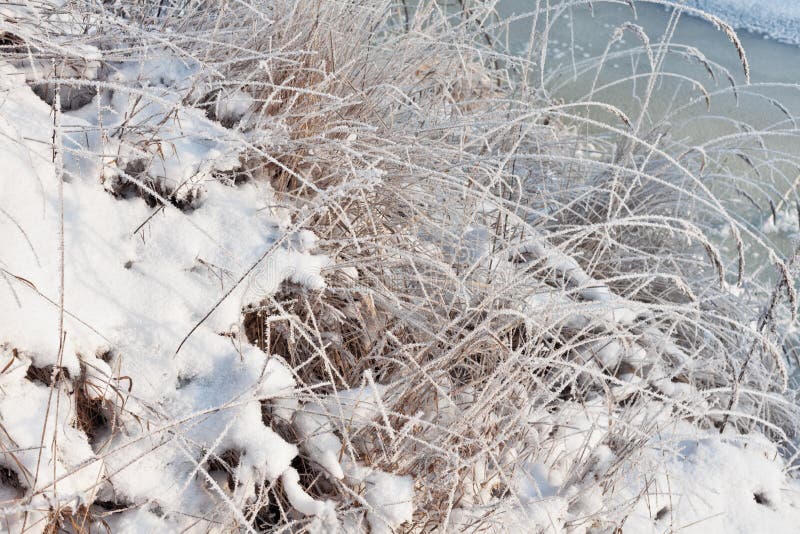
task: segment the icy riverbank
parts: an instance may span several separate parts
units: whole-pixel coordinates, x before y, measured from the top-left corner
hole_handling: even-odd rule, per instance
[[[790,532],[800,521],[800,484],[794,479],[790,445],[800,419],[786,392],[786,368],[769,323],[758,325],[734,292],[764,298],[756,289],[731,289],[736,267],[727,267],[682,195],[728,224],[733,240],[744,230],[703,186],[701,160],[657,146],[618,111],[607,127],[612,136],[588,140],[574,132],[581,116],[497,71],[476,21],[452,22],[427,3],[407,21],[395,4],[330,2],[301,13],[294,2],[275,1],[168,13],[133,2],[115,11],[90,3],[2,7],[0,22],[8,43],[0,65],[0,525],[8,532],[263,532],[281,530],[321,532],[489,531],[504,532]],[[792,301],[792,291],[776,291],[776,306]]]

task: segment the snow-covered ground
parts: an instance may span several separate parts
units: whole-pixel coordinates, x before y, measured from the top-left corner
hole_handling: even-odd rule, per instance
[[[468,395],[451,404],[442,377],[442,395],[427,413],[409,414],[406,426],[392,427],[385,403],[402,395],[365,370],[363,384],[332,394],[319,394],[296,379],[301,367],[250,344],[244,333],[243,313],[289,284],[320,292],[339,267],[335,258],[319,249],[311,221],[314,208],[290,209],[266,179],[233,180],[246,152],[284,134],[282,128],[245,133],[222,124],[239,120],[255,108],[247,94],[233,94],[210,114],[183,104],[199,78],[197,65],[162,51],[159,59],[117,64],[85,105],[61,110],[68,97],[60,82],[53,85],[49,103],[32,89],[45,83],[33,67],[23,62],[0,61],[0,507],[0,529],[9,532],[49,532],[53,523],[73,532],[192,532],[265,531],[283,521],[316,532],[401,532],[411,527],[424,494],[449,488],[427,488],[422,474],[381,469],[345,453],[342,420],[347,432],[412,434],[439,412],[463,419]],[[667,376],[650,380],[659,400],[625,421],[634,443],[640,433],[645,443],[632,459],[613,447],[608,438],[624,407],[610,405],[609,398],[627,398],[638,388],[639,378],[631,373],[610,380],[610,397],[560,403],[558,411],[530,405],[522,449],[489,450],[464,476],[472,485],[438,528],[460,533],[478,524],[502,532],[694,532],[715,533],[794,532],[800,523],[800,486],[777,446],[757,432],[741,435],[731,425],[723,432],[671,416],[691,387]],[[583,271],[576,260],[543,244],[538,237],[516,252],[537,258],[573,286],[585,304],[584,315],[572,313],[564,323],[584,323],[594,314],[613,327],[635,323],[642,312]],[[597,372],[649,354],[637,341],[625,346],[607,341],[588,349],[600,363],[589,368]],[[485,472],[499,461],[514,463],[512,479],[503,481],[509,497],[486,518],[487,503],[498,498]],[[349,487],[354,507],[312,496],[315,483]],[[288,505],[272,526],[256,513],[269,507],[268,489],[279,485]],[[531,326],[570,299],[563,296],[526,303]],[[640,340],[656,340],[678,358],[683,353],[664,336],[646,331]],[[92,68],[100,50],[70,49]],[[300,457],[319,466],[317,479],[309,481]],[[381,175],[365,173],[366,191]],[[2,27],[17,29],[16,22],[5,16]]]
[[[289,422],[297,407],[292,372],[280,358],[268,356],[240,338],[241,309],[275,292],[282,282],[291,281],[311,289],[322,289],[328,257],[314,252],[315,238],[309,230],[294,231],[267,184],[253,183],[235,186],[218,177],[238,164],[236,144],[219,139],[227,134],[199,112],[170,115],[170,85],[190,79],[175,61],[143,66],[131,74],[158,102],[137,111],[162,122],[175,138],[154,149],[159,176],[166,182],[193,186],[194,208],[186,214],[168,202],[154,209],[141,198],[117,198],[110,192],[128,157],[112,140],[89,137],[100,122],[112,129],[133,113],[130,95],[112,90],[76,113],[59,113],[33,93],[21,71],[3,64],[2,147],[2,277],[6,285],[0,307],[3,365],[0,411],[5,430],[3,466],[17,473],[18,490],[31,498],[23,504],[4,508],[3,527],[9,532],[42,532],[52,506],[77,508],[97,500],[123,504],[132,509],[107,520],[114,532],[179,531],[193,524],[196,516],[213,517],[215,508],[226,504],[217,519],[222,521],[256,496],[259,482],[281,480],[290,503],[303,514],[318,517],[322,524],[337,524],[331,504],[312,500],[299,485],[292,463],[299,450],[279,437],[262,420],[262,402],[272,403],[276,415]],[[347,476],[370,481],[366,499],[374,505],[373,533],[411,518],[410,482],[403,478],[353,465]],[[78,422],[85,414],[76,411],[73,387],[83,388],[87,401],[100,409],[124,397],[124,407],[107,426],[110,410],[97,421]],[[223,451],[238,451],[234,491],[206,471],[208,460]],[[231,286],[236,288],[196,330],[191,330]],[[322,441],[317,454],[332,459],[340,448]],[[318,429],[306,413],[299,427],[312,435]],[[237,287],[231,282],[256,264],[255,274]],[[13,487],[1,486],[6,504],[18,498]],[[244,528],[250,522],[242,516],[232,519]],[[121,83],[127,73],[118,70],[116,82]],[[179,340],[192,333],[179,352]]]
[[[314,238],[307,232],[289,232],[287,221],[268,207],[273,200],[269,190],[256,184],[234,187],[210,178],[213,172],[228,170],[237,154],[195,116],[174,116],[176,142],[170,142],[165,158],[158,158],[165,179],[198,184],[203,197],[190,215],[172,207],[151,209],[142,199],[116,199],[106,188],[125,158],[110,141],[84,137],[98,121],[118,124],[128,111],[129,95],[117,94],[81,113],[57,114],[30,90],[21,72],[6,64],[3,71],[2,222],[4,296],[0,301],[4,361],[2,415],[8,440],[19,451],[7,454],[24,486],[33,496],[24,514],[5,513],[5,528],[12,533],[26,527],[41,531],[52,503],[76,507],[98,499],[143,505],[111,522],[116,532],[154,522],[153,509],[199,513],[211,507],[220,486],[211,479],[195,476],[200,463],[189,450],[218,448],[246,451],[236,473],[245,495],[217,495],[235,501],[253,496],[256,479],[290,477],[290,462],[298,451],[262,424],[261,399],[286,403],[292,397],[293,377],[283,363],[227,336],[239,324],[242,305],[274,290],[285,279],[320,288],[326,257],[312,253]],[[64,368],[69,377],[85,379],[86,396],[99,404],[123,394],[128,400],[112,434],[95,436],[91,446],[86,431],[76,427],[76,409],[68,387],[24,379],[33,367],[42,370],[48,383],[53,368]],[[230,277],[238,275],[272,245],[278,247],[255,276],[197,329],[178,354],[177,343],[217,300]],[[82,157],[87,143],[107,155],[108,162]],[[143,76],[163,77],[163,66],[155,66]],[[153,109],[154,119],[166,116],[163,109]],[[113,489],[102,481],[108,476],[114,478]]]

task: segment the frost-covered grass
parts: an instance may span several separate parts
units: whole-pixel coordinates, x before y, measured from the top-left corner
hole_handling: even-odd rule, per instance
[[[618,29],[643,41],[629,56],[640,63],[636,115],[592,95],[580,102],[559,102],[547,93],[559,66],[545,62],[548,27],[572,5],[535,3],[529,16],[538,20],[528,53],[510,55],[492,2],[447,7],[435,2],[344,1],[88,1],[32,2],[0,7],[3,52],[0,157],[0,496],[3,530],[21,532],[399,531],[551,532],[782,531],[800,521],[800,486],[793,477],[799,419],[784,348],[795,303],[795,266],[732,206],[731,189],[750,199],[771,193],[774,224],[795,202],[790,172],[799,155],[777,152],[767,141],[797,136],[792,115],[762,130],[730,121],[738,132],[696,147],[669,137],[669,125],[649,115],[649,97],[672,78],[662,68],[669,54],[684,55],[724,81],[727,74],[696,51],[648,39],[634,23]],[[744,261],[750,250],[769,251],[776,286]],[[569,67],[575,72],[602,68],[611,53]],[[713,91],[746,93],[745,88],[711,88],[692,93],[701,100]],[[712,19],[735,42],[732,30]]]

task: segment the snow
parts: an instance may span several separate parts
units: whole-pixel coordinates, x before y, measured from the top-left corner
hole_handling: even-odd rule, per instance
[[[697,8],[717,16],[738,29],[743,29],[765,34],[773,39],[792,44],[800,44],[800,4],[793,1],[775,0],[687,0],[685,5]]]
[[[326,398],[324,402],[327,413],[337,416],[355,430],[364,427],[381,415],[381,399],[386,391],[386,387],[375,383],[368,386],[340,391],[333,394]]]
[[[44,490],[30,500],[28,522],[34,523],[46,516],[51,500],[74,506],[92,501],[104,469],[103,461],[96,458],[83,432],[75,429],[70,423],[75,416],[66,387],[51,390],[45,386],[22,379],[30,362],[22,362],[0,376],[0,413],[5,431],[4,438],[18,450],[12,455],[3,455],[2,462],[4,467],[14,469],[23,487],[31,488],[36,480],[36,487]],[[23,517],[11,514],[8,532],[21,531]],[[47,443],[46,447],[40,448],[40,443]]]
[[[87,502],[99,492],[113,500],[159,508],[168,515],[174,511],[204,513],[217,505],[204,487],[210,482],[196,475],[203,458],[231,450],[242,452],[234,477],[240,482],[230,499],[240,504],[254,498],[257,480],[293,480],[291,461],[299,451],[262,422],[261,402],[275,402],[279,414],[290,420],[294,407],[294,381],[285,364],[242,341],[221,335],[240,323],[242,308],[272,293],[287,279],[316,290],[324,286],[321,271],[329,259],[312,251],[316,241],[308,230],[282,240],[290,222],[266,207],[272,204],[270,187],[257,183],[232,188],[212,178],[215,172],[229,170],[237,160],[238,148],[216,138],[204,118],[180,114],[166,124],[175,134],[163,156],[151,159],[151,170],[170,191],[187,182],[199,192],[192,211],[150,208],[142,198],[116,199],[107,189],[124,159],[142,156],[125,150],[121,142],[84,135],[99,121],[111,127],[130,111],[130,99],[121,91],[103,92],[95,99],[102,113],[64,113],[64,276],[65,344],[59,354],[59,218],[58,177],[49,146],[54,124],[51,108],[38,98],[10,65],[3,65],[0,159],[6,169],[0,180],[3,292],[0,302],[0,345],[16,351],[15,365],[3,375],[0,412],[14,442],[30,449],[15,455],[27,476],[22,484],[40,492],[27,506],[46,514],[48,500]],[[121,396],[128,399],[115,431],[102,442],[90,443],[87,435],[70,424],[76,418],[66,384],[51,390],[45,385],[21,379],[29,367],[63,366],[73,379],[85,372],[87,396],[96,400]],[[177,355],[178,343],[251,264],[278,241],[277,249],[192,335]],[[296,488],[293,494],[309,513],[323,513],[321,505]],[[93,150],[117,151],[116,164],[86,155]],[[152,104],[151,120],[161,120],[169,110]],[[120,531],[136,523],[119,519]]]
[[[365,466],[350,459],[344,452],[344,446],[335,431],[337,423],[346,426],[350,432],[355,432],[381,416],[381,397],[385,392],[385,388],[373,383],[373,385],[336,392],[316,402],[307,403],[295,415],[295,427],[302,436],[305,450],[309,456],[323,468],[328,475],[337,479],[346,479],[351,485],[364,487],[367,509],[366,518],[372,533],[391,533],[403,523],[412,519],[413,514],[414,480],[409,476],[401,476]]]
[[[214,104],[214,111],[217,118],[222,122],[233,124],[241,120],[246,114],[246,113],[254,108],[255,102],[252,96],[240,90],[235,90],[218,96]]]
[[[776,211],[775,216],[768,216],[762,225],[762,231],[766,234],[776,234],[796,238],[798,230],[798,218],[797,213],[794,209],[790,210],[786,208]]]
[[[370,525],[372,533],[377,534],[391,533],[405,521],[410,521],[414,512],[413,501],[414,489],[413,479],[408,476],[398,476],[377,471],[372,471],[365,480],[367,486],[366,501],[371,507],[367,514],[367,519]]]
[[[341,479],[345,476],[338,459],[342,449],[342,443],[334,432],[330,420],[320,405],[311,403],[306,405],[296,414],[295,424],[298,431],[304,439],[304,446],[309,456],[334,478]]]
[[[713,534],[767,532],[791,532],[800,519],[800,482],[785,477],[788,466],[773,444],[760,435],[745,436],[704,434],[688,423],[663,434],[660,441],[626,472],[625,483],[611,495],[597,482],[603,473],[616,467],[616,456],[607,445],[595,443],[601,427],[589,421],[576,407],[574,424],[566,417],[553,438],[557,448],[541,461],[529,463],[518,475],[520,505],[507,509],[503,521],[507,529],[516,526],[524,531],[534,524],[547,533],[589,532],[589,526],[603,526],[601,509],[608,498],[623,508],[636,503],[627,513],[621,532],[628,534],[658,533],[672,531]],[[594,468],[581,481],[564,479],[564,467],[576,463],[584,453],[592,456]],[[456,517],[456,525],[468,525],[473,512],[462,510]]]
[[[283,487],[292,506],[303,514],[317,516],[326,516],[330,517],[333,513],[333,507],[332,503],[315,501],[306,494],[299,484],[299,476],[295,470],[288,470],[282,474]]]
[[[662,532],[667,529],[690,533],[719,533],[788,532],[800,523],[800,485],[795,481],[787,482],[785,474],[786,466],[773,446],[764,439],[757,437],[744,441],[722,437],[709,437],[683,440],[677,444],[680,456],[673,459],[650,480],[646,498],[636,506],[625,532]]]
[[[284,362],[249,345],[240,331],[241,310],[275,292],[285,280],[319,291],[325,284],[322,272],[330,260],[314,251],[317,237],[306,228],[289,235],[290,220],[278,209],[269,186],[259,181],[231,187],[215,177],[236,167],[246,142],[196,112],[178,109],[175,89],[189,84],[194,71],[181,62],[160,61],[119,67],[89,105],[60,116],[58,161],[63,160],[64,295],[65,339],[59,352],[59,231],[61,224],[58,169],[48,145],[53,134],[53,110],[24,83],[42,77],[2,63],[3,113],[0,117],[0,158],[6,171],[0,179],[3,296],[0,300],[0,348],[13,365],[1,376],[0,412],[15,443],[25,449],[8,468],[23,469],[25,493],[39,492],[26,506],[42,529],[48,501],[83,503],[98,498],[127,505],[131,511],[116,514],[111,523],[118,532],[136,532],[150,524],[153,530],[182,530],[195,516],[212,518],[220,503],[244,525],[239,508],[255,499],[260,481],[280,481],[293,508],[301,514],[317,516],[317,528],[337,530],[333,504],[309,497],[291,463],[299,451],[263,423],[262,402],[271,403],[274,416],[290,422],[299,408],[292,373]],[[356,427],[366,425],[376,414],[382,387],[373,383],[363,389],[342,392],[313,415],[314,405],[303,406],[295,425],[313,435],[304,446],[337,478],[345,477],[337,458],[342,444],[333,431],[316,433],[313,423],[327,429],[333,407]],[[125,399],[125,411],[115,414],[115,429],[94,440],[70,423],[76,419],[65,384],[54,389],[23,379],[31,366],[47,371],[51,366],[64,367],[72,378],[83,377],[87,398],[97,401]],[[411,518],[412,479],[370,470],[361,473],[375,533]],[[99,136],[100,129],[118,132],[130,116],[145,117],[143,126],[157,124],[166,135],[155,144],[134,131],[122,138]],[[223,478],[206,472],[205,463],[229,450],[238,454],[232,491]],[[252,99],[240,91],[217,105],[218,119],[239,120],[252,105]],[[155,208],[139,196],[121,192],[132,182],[166,204]],[[176,352],[179,343],[230,288],[234,290]],[[235,281],[268,250],[273,250],[240,285]],[[147,169],[148,182],[131,169]],[[9,524],[21,526],[22,513]]]

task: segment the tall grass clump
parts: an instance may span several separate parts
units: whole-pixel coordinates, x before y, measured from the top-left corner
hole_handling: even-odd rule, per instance
[[[770,147],[769,138],[798,135],[791,113],[764,129],[731,121],[732,133],[696,146],[671,137],[670,113],[653,117],[648,104],[656,91],[684,91],[695,105],[725,93],[747,99],[750,86],[716,84],[736,77],[698,52],[671,41],[679,10],[661,42],[651,42],[635,23],[617,29],[642,42],[623,53],[637,62],[635,100],[632,112],[605,100],[600,81],[578,102],[563,102],[550,95],[561,80],[600,73],[617,51],[566,66],[546,57],[550,29],[580,3],[530,2],[531,38],[527,51],[513,54],[505,45],[508,28],[491,1],[453,5],[432,1],[81,1],[56,6],[41,1],[3,22],[3,59],[23,69],[34,92],[55,108],[91,114],[121,98],[130,104],[124,126],[84,132],[85,141],[63,147],[69,157],[95,165],[97,182],[121,201],[143,197],[153,209],[179,211],[189,219],[203,204],[208,182],[270,184],[274,210],[287,216],[291,233],[310,229],[329,258],[323,290],[285,281],[277,291],[264,291],[242,309],[239,340],[287,362],[297,383],[297,411],[288,418],[265,405],[264,422],[301,452],[294,464],[301,486],[315,499],[332,501],[346,530],[366,519],[373,531],[503,531],[512,520],[542,526],[620,528],[642,496],[620,492],[641,471],[655,470],[687,427],[709,434],[767,434],[787,457],[794,454],[800,418],[790,396],[791,371],[785,350],[786,320],[796,310],[795,259],[775,247],[736,207],[743,198],[771,199],[772,210],[797,203],[791,188],[798,158]],[[280,483],[273,483],[255,501],[215,500],[217,508],[193,527],[202,530],[298,530],[311,528]],[[224,141],[234,162],[182,180],[172,180],[164,162],[183,133],[171,118],[190,113],[212,138]],[[370,493],[363,471],[412,480],[414,513],[412,519],[396,525]],[[569,507],[563,512],[531,509],[523,485],[547,496],[534,469],[545,464]],[[210,314],[241,285],[258,286],[271,249],[255,262],[230,275]],[[89,420],[131,417],[123,399],[138,395],[135,383],[109,406],[87,405],[79,387],[74,396]],[[710,75],[693,81],[671,75],[662,65],[673,56],[697,63]],[[56,512],[52,527],[73,529],[103,505],[87,501],[82,509]],[[154,88],[120,72],[162,62],[164,85]],[[232,471],[241,458],[229,451],[196,469]],[[775,270],[765,275],[747,260],[751,250],[767,251]],[[712,20],[732,41],[747,69],[745,52],[727,24]],[[320,438],[333,439],[338,474]],[[173,340],[179,354],[194,331]],[[150,418],[171,421],[153,405]],[[223,244],[235,256],[237,242]]]

